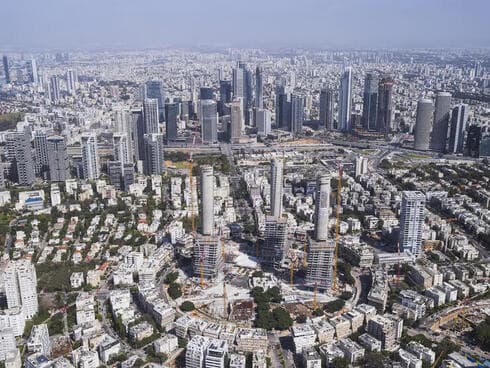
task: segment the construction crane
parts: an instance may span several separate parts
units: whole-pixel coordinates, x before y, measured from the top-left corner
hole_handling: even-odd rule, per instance
[[[224,302],[223,309],[223,315],[226,320],[227,317],[227,294],[226,285],[226,281],[223,281],[223,304]]]
[[[306,270],[307,266],[307,253],[308,233],[306,233],[305,236],[305,240],[303,250],[303,266]]]
[[[334,265],[333,274],[333,284],[332,289],[333,291],[337,290],[337,273],[338,251],[338,247],[340,235],[339,230],[340,232],[340,213],[341,201],[342,179],[343,169],[341,164],[339,164],[338,169],[338,177],[337,194],[336,217],[336,221],[335,232],[336,236],[335,239],[334,262],[333,267]]]
[[[204,281],[204,255],[202,251],[201,252],[201,253],[199,261],[200,282],[200,287],[203,288],[205,284]]]
[[[314,291],[313,304],[313,308],[315,311],[318,307],[317,298],[317,283],[315,281],[314,287]]]

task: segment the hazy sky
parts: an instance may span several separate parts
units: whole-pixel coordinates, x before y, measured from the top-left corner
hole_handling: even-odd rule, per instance
[[[173,0],[3,0],[0,9],[0,46],[11,46],[49,48],[83,48],[101,46],[155,47],[169,45],[209,45],[258,47],[263,46],[378,47],[490,47],[490,0]]]

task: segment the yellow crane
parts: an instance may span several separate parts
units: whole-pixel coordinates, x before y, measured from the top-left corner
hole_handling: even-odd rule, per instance
[[[340,235],[339,231],[340,229],[340,215],[341,201],[342,179],[342,166],[343,165],[339,164],[338,169],[338,176],[337,195],[336,214],[335,239],[334,262],[333,267],[334,265],[333,274],[333,284],[332,289],[333,291],[337,290],[337,273],[338,251],[338,247]]]

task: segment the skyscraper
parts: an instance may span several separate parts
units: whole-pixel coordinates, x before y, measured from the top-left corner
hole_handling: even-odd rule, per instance
[[[256,115],[255,118],[257,129],[257,134],[262,137],[266,137],[271,131],[271,114],[269,110],[263,109],[257,109],[255,112]]]
[[[393,130],[392,121],[392,93],[394,81],[390,76],[386,75],[381,78],[378,84],[378,101],[377,124],[377,128],[378,132],[387,135]]]
[[[278,218],[274,216],[266,216],[264,242],[261,248],[261,254],[262,264],[272,266],[276,269],[280,268],[284,256],[287,252],[288,248],[287,236],[288,232],[287,223],[287,219],[283,217]]]
[[[242,135],[243,123],[242,101],[236,100],[231,103],[231,126],[230,139],[231,143],[237,143],[240,139]]]
[[[425,195],[419,191],[404,191],[402,195],[402,200],[400,212],[400,227],[399,242],[400,250],[405,251],[409,251],[414,255],[418,257],[421,253],[422,235],[424,219]]]
[[[217,103],[213,100],[202,100],[199,102],[200,106],[201,132],[201,137],[203,142],[212,143],[217,143],[217,125],[218,121],[217,110]]]
[[[233,69],[232,74],[233,88],[233,92],[234,98],[243,98],[243,111],[246,125],[250,122],[249,109],[251,107],[252,97],[252,74],[247,68],[245,63],[239,61],[238,67]]]
[[[81,137],[82,157],[82,170],[84,179],[94,180],[99,178],[100,174],[99,158],[98,151],[97,143],[97,139],[95,134],[89,134]]]
[[[205,165],[201,167],[201,213],[202,231],[201,231],[203,235],[213,235],[214,227],[214,175],[212,166]]]
[[[213,100],[214,98],[214,89],[211,87],[201,87],[200,90],[200,94],[199,96],[200,100]]]
[[[327,240],[328,236],[328,224],[329,220],[330,200],[331,187],[330,184],[331,178],[327,175],[319,175],[317,178],[315,200],[315,239],[318,241],[323,241]]]
[[[149,134],[145,134],[144,139],[145,152],[144,169],[144,173],[147,175],[160,175],[163,171],[165,167],[164,158],[164,138],[163,134],[159,133],[153,133]]]
[[[128,158],[127,162],[133,162],[133,133],[132,118],[130,110],[124,107],[114,109],[114,114],[116,133],[120,135],[125,135],[125,142],[127,145],[127,158]]]
[[[59,136],[51,136],[47,138],[48,163],[49,169],[49,177],[51,181],[60,182],[70,178],[69,163],[69,159],[67,153],[65,141],[63,137]]]
[[[304,120],[304,106],[305,102],[304,97],[296,95],[292,95],[291,100],[291,127],[290,131],[295,135],[302,133]]]
[[[60,90],[58,77],[56,75],[52,75],[50,79],[49,92],[50,90],[50,100],[55,103],[57,103],[60,99]]]
[[[459,153],[463,153],[464,142],[464,138],[468,116],[468,105],[464,104],[460,104],[453,108],[452,112],[451,121],[451,127],[449,140],[448,147],[448,152],[454,154]]]
[[[144,99],[157,99],[157,122],[165,120],[164,118],[165,94],[162,81],[155,80],[151,81],[147,81],[145,85],[144,92]],[[145,133],[157,133],[157,131],[148,131]]]
[[[35,174],[43,178],[43,179],[47,179],[49,167],[48,159],[47,136],[45,131],[37,130],[34,134],[35,167]]]
[[[145,127],[145,134],[159,133],[159,117],[158,119],[159,114],[158,99],[154,98],[146,98],[143,103],[143,116]]]
[[[431,142],[430,146],[431,150],[438,152],[444,153],[446,150],[447,138],[449,125],[449,121],[451,98],[451,94],[446,92],[439,92],[436,97],[435,105],[433,126],[431,136]]]
[[[329,89],[322,89],[320,93],[320,98],[319,115],[320,125],[326,129],[330,131],[334,129],[334,119],[333,115],[334,111],[334,100],[333,91]]]
[[[180,112],[180,103],[176,102],[172,103],[168,103],[165,105],[166,127],[166,137],[167,143],[169,142],[176,141],[178,137],[178,124]]]
[[[128,163],[123,163],[119,161],[110,161],[107,163],[108,169],[108,173],[110,181],[114,186],[116,190],[127,191],[129,187],[134,181],[134,169],[132,164]]]
[[[276,218],[280,218],[282,214],[282,207],[283,185],[283,164],[282,160],[276,158],[272,160],[271,169],[271,215]]]
[[[12,171],[14,179],[21,185],[30,185],[34,182],[35,178],[34,162],[32,152],[30,138],[30,132],[17,129],[19,130],[11,134],[7,137],[7,145],[9,158],[12,163]]]
[[[351,112],[352,98],[351,94],[352,88],[352,72],[350,67],[348,67],[343,74],[340,82],[339,97],[339,114],[338,112],[339,120],[338,124],[340,130],[347,132],[351,130]]]
[[[114,157],[115,161],[118,161],[122,163],[132,163],[133,159],[130,148],[130,142],[129,142],[126,134],[122,133],[115,133],[113,135]]]
[[[256,67],[255,78],[255,108],[258,109],[262,109],[263,107],[263,83],[262,68],[259,66]]]
[[[36,60],[34,58],[30,58],[32,59],[28,62],[28,69],[29,81],[35,85],[37,85],[39,82],[38,71]]]
[[[232,90],[232,85],[231,81],[227,80],[221,80],[220,83],[220,101],[223,103],[227,103],[231,102],[233,89]]]
[[[69,69],[66,74],[67,91],[70,95],[74,95],[76,91],[78,80],[77,72],[72,69]]]
[[[3,57],[3,65],[5,80],[5,81],[8,85],[11,81],[10,76],[10,72],[8,58],[5,54]]]
[[[37,283],[36,271],[34,265],[28,260],[20,260],[16,261],[9,261],[2,273],[3,275],[3,281],[8,308],[20,307],[26,319],[30,319],[38,312]]]
[[[431,99],[421,99],[418,101],[417,108],[416,119],[414,135],[414,148],[418,150],[429,150],[430,135],[432,127],[433,104]]]
[[[275,117],[276,127],[289,130],[291,125],[291,101],[290,96],[285,90],[284,86],[277,86],[276,91],[276,108]]]
[[[481,130],[482,132],[481,126],[474,124],[469,126],[468,130],[465,150],[465,154],[470,157],[479,158],[481,138],[482,136]]]
[[[378,77],[373,73],[367,73],[365,79],[364,85],[363,104],[363,110],[362,121],[364,129],[371,131],[376,130],[377,126],[378,99]]]
[[[145,130],[145,126],[143,116],[143,112],[140,108],[135,110],[132,110],[131,114],[131,118],[132,132],[134,139],[134,154],[135,158],[139,161],[143,161],[145,156],[144,139]]]
[[[316,241],[310,238],[307,251],[307,261],[306,284],[311,287],[315,286],[319,289],[328,289],[331,287],[333,280],[333,267],[335,247],[335,243],[332,241]]]

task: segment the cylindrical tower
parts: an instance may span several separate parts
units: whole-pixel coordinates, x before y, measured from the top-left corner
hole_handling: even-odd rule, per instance
[[[447,136],[448,132],[451,98],[451,94],[447,92],[439,92],[436,97],[434,115],[434,119],[431,137],[431,150],[442,153],[446,151]]]
[[[331,190],[330,181],[331,179],[329,175],[319,175],[317,178],[317,184],[315,202],[316,200],[315,211],[315,237],[317,241],[322,241],[327,240],[328,236],[329,206],[330,208],[330,196]]]
[[[430,136],[432,126],[432,122],[433,106],[432,100],[428,99],[419,99],[417,106],[417,111],[415,128],[414,137],[415,137],[414,144],[414,148],[418,150],[429,150]]]

